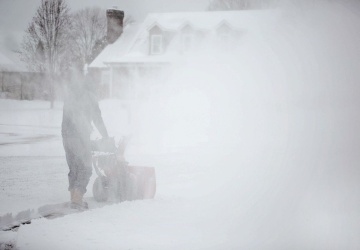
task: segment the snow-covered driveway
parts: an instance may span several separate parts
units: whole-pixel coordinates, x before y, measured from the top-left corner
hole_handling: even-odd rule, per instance
[[[56,156],[63,155],[62,150],[60,131],[62,111],[62,103],[56,103],[55,109],[51,110],[49,108],[49,103],[41,101],[25,101],[21,102],[14,100],[0,100],[0,156],[47,156]]]
[[[296,124],[303,120],[301,113],[285,116],[272,112],[267,126],[276,136],[258,128],[253,132],[249,127],[242,137],[244,142],[232,147],[210,145],[175,151],[144,153],[144,148],[136,150],[136,138],[126,157],[132,164],[156,166],[157,192],[155,199],[120,203],[90,210],[79,214],[74,214],[53,220],[41,219],[20,227],[18,232],[0,232],[0,241],[21,249],[277,249],[285,247],[291,249],[355,249],[360,246],[359,202],[359,171],[354,149],[339,150],[349,145],[341,144],[341,136],[336,145],[327,145],[327,136],[334,131],[326,125],[331,117],[323,113],[321,117],[306,112],[306,117],[313,117],[312,122],[302,125],[300,135]],[[17,120],[17,124],[32,125],[37,134],[51,134],[55,137],[40,141],[35,140],[28,144],[12,143],[1,145],[0,170],[1,174],[0,191],[0,210],[2,215],[9,212],[17,213],[22,210],[68,200],[67,183],[67,168],[63,153],[59,132],[55,128],[61,119],[61,108],[49,111],[46,103],[42,103],[44,108],[32,113],[45,119],[43,112],[56,119],[38,126],[31,124],[33,120]],[[115,107],[117,102],[101,102],[105,120],[109,122],[111,111],[107,107]],[[2,101],[2,105],[14,102],[25,110],[37,103]],[[18,127],[13,126],[13,132],[20,135],[26,134]],[[13,111],[13,117],[30,111]],[[85,198],[91,201],[92,195],[90,190]],[[333,155],[326,152],[338,152]]]

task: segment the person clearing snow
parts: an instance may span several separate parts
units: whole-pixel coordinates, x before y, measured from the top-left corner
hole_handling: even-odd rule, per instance
[[[93,128],[92,121],[103,138],[108,138],[108,133],[103,121],[97,99],[94,93],[94,89],[91,82],[86,78],[73,69],[70,74],[70,80],[68,86],[63,108],[62,131],[63,144],[69,169],[68,180],[69,178],[69,188],[71,200],[70,207],[81,210],[88,209],[88,204],[82,199],[87,190],[86,188],[89,182],[92,172],[92,161],[90,136]]]

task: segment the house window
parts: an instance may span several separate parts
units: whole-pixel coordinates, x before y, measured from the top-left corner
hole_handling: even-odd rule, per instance
[[[151,38],[151,54],[161,54],[163,51],[163,39],[162,35],[152,35]]]
[[[223,49],[229,49],[229,48],[231,45],[231,39],[230,34],[226,33],[224,33],[219,35],[219,40],[220,44]]]
[[[193,44],[193,35],[189,34],[183,34],[182,37],[182,48],[183,52],[187,52],[192,48]]]
[[[181,30],[181,48],[183,53],[189,52],[193,47],[194,37],[194,29],[188,24],[187,24],[183,26]]]
[[[108,71],[102,71],[101,78],[101,85],[110,85],[110,72]]]
[[[233,45],[233,31],[231,27],[225,22],[224,22],[218,27],[217,32],[217,38],[219,47],[222,51],[226,52],[230,51]]]

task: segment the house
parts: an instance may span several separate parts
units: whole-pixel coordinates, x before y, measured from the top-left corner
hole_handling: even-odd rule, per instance
[[[247,33],[252,32],[263,23],[275,16],[273,11],[253,10],[245,11],[194,12],[154,13],[148,15],[142,23],[125,27],[121,35],[115,42],[107,46],[89,66],[90,70],[100,72],[101,76],[98,80],[101,85],[106,91],[108,96],[123,99],[138,99],[150,92],[153,84],[159,76],[164,76],[163,72],[170,72],[174,65],[180,63],[191,54],[204,48],[226,52],[237,46],[241,46],[241,41]]]
[[[45,99],[44,75],[41,73],[28,71],[26,68],[18,58],[16,54],[10,51],[3,49],[5,50],[0,51],[0,98],[22,99]]]

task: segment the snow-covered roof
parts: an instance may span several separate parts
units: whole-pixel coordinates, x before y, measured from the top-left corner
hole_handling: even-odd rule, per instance
[[[22,72],[27,71],[26,69],[21,63],[17,62],[16,62],[4,53],[0,51],[0,71],[17,72]]]
[[[27,72],[28,70],[23,62],[22,62],[19,57],[19,53],[14,52],[19,50],[19,43],[21,40],[23,33],[21,32],[1,32],[0,30],[0,71],[17,72]]]
[[[220,22],[226,21],[230,24],[235,28],[240,29],[248,27],[250,25],[256,25],[256,23],[274,16],[274,11],[262,10],[244,10],[242,11],[225,11],[191,12],[184,12],[162,13],[153,13],[148,15],[144,22],[145,26],[149,28],[152,24],[156,23],[165,30],[179,30],[186,22],[190,25],[195,29],[211,30],[215,28]]]
[[[148,56],[141,54],[131,54],[121,57],[114,57],[113,60],[110,60],[104,63],[107,65],[112,64],[142,64],[146,63],[161,64],[166,64],[170,62],[175,62],[177,58],[177,56],[173,55],[167,55],[169,54],[163,55],[158,55]]]
[[[176,32],[181,30],[184,26],[188,25],[195,30],[204,31],[211,31],[215,30],[222,24],[226,24],[233,29],[240,31],[249,31],[254,32],[264,24],[278,17],[278,11],[272,10],[242,10],[242,11],[184,12],[152,13],[148,15],[142,24],[129,26],[125,28],[123,33],[115,43],[107,46],[93,62],[89,67],[102,68],[107,67],[108,64],[121,63],[145,63],[152,62],[156,63],[170,61],[175,56],[166,54],[159,56],[148,56],[148,51],[149,47],[148,40],[149,30],[156,26],[165,31],[171,31]]]
[[[105,48],[95,59],[89,66],[89,67],[96,68],[102,68],[107,67],[105,63],[115,56],[116,57],[120,57],[125,55],[129,49],[129,48],[133,42],[137,33],[139,29],[139,25],[137,24],[130,24],[125,27],[121,36],[112,44],[107,45]]]
[[[7,57],[1,53],[0,54],[0,65],[2,66],[11,65],[13,62]]]

